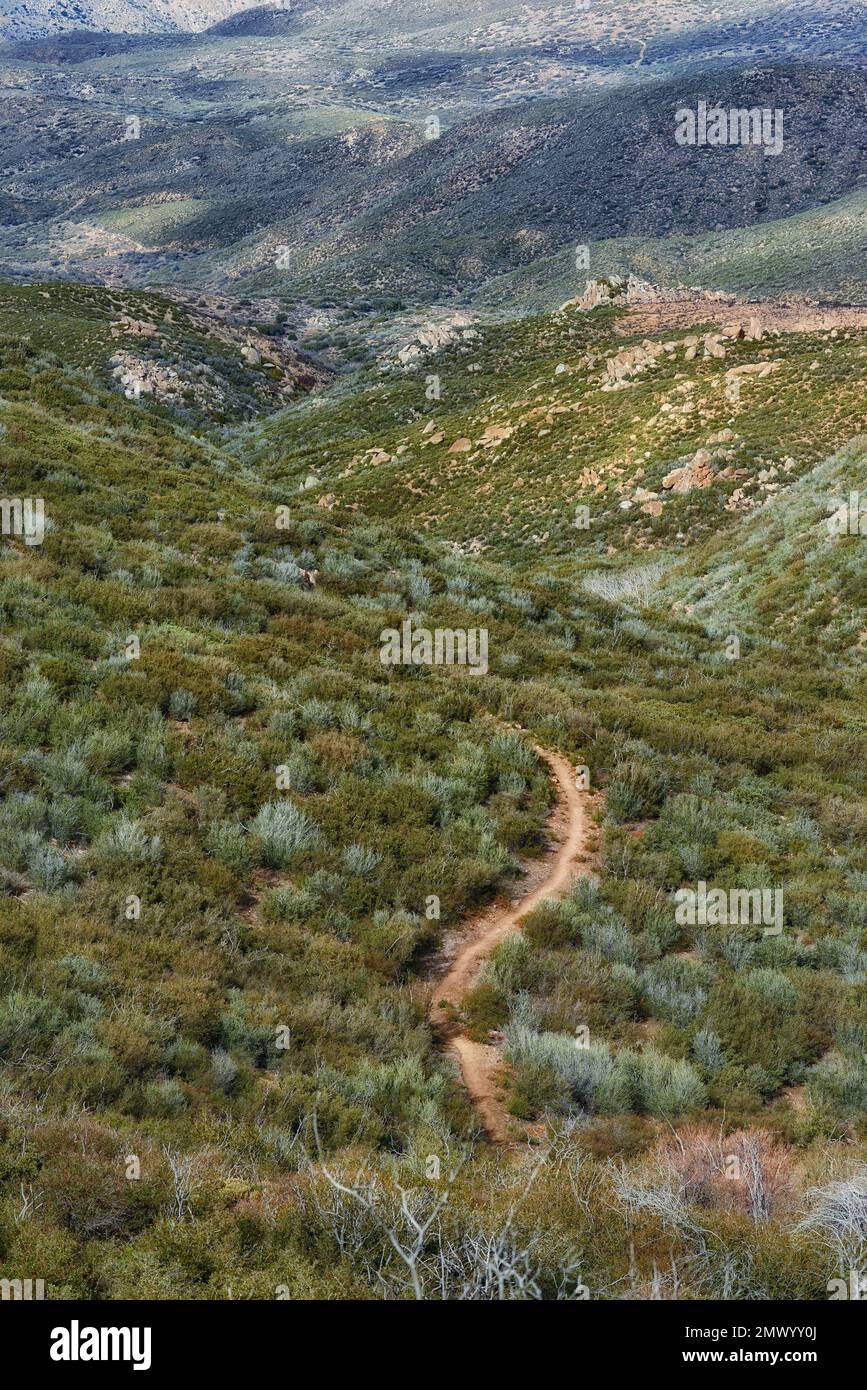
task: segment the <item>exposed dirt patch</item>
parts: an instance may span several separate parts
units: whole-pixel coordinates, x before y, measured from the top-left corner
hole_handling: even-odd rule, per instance
[[[647,334],[713,325],[724,331],[738,325],[747,326],[752,319],[757,320],[763,333],[774,334],[828,332],[833,330],[864,329],[867,325],[867,309],[855,306],[821,306],[806,300],[795,300],[788,303],[768,300],[748,301],[731,296],[714,300],[698,294],[681,302],[663,302],[631,308],[619,321],[618,329],[624,336],[641,333]]]

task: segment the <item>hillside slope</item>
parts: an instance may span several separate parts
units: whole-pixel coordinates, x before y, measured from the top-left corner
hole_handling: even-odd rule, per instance
[[[772,307],[695,296],[685,325],[666,324],[666,300],[651,301],[645,312],[663,319],[653,327],[633,326],[619,304],[583,312],[573,305],[561,313],[488,326],[467,316],[444,327],[438,347],[413,338],[387,364],[355,377],[310,410],[285,412],[240,432],[231,445],[268,475],[301,481],[311,472],[336,501],[447,536],[467,548],[528,561],[537,556],[570,557],[577,564],[594,567],[624,548],[652,556],[661,549],[685,550],[717,531],[724,533],[867,426],[864,401],[867,311],[855,311],[849,326],[816,323],[812,306],[791,307],[789,329],[770,328]],[[759,340],[744,336],[758,324]],[[432,381],[440,397],[430,399]]]
[[[689,266],[691,239],[708,233],[711,247],[727,232],[749,227],[742,255],[761,260],[758,231],[856,192],[867,148],[867,79],[855,66],[819,63],[720,68],[710,75],[626,84],[556,100],[532,100],[444,125],[438,139],[425,139],[428,110],[349,99],[339,85],[321,88],[311,71],[303,98],[286,99],[295,51],[249,52],[239,71],[235,40],[215,40],[208,50],[182,46],[109,55],[55,75],[14,71],[0,119],[7,160],[7,198],[0,235],[0,268],[6,277],[49,274],[139,285],[173,284],[280,296],[287,305],[339,306],[337,318],[369,315],[371,304],[426,306],[479,292],[491,278],[528,271],[542,259],[615,238],[653,238],[660,258]],[[784,112],[782,153],[772,157],[757,147],[699,148],[676,144],[674,111],[702,99],[737,107],[770,105]],[[852,278],[839,261],[819,256],[830,287],[843,292]],[[138,138],[127,138],[129,117],[139,120]],[[722,252],[737,262],[736,238]]]
[[[595,278],[633,274],[663,286],[694,285],[753,297],[811,295],[826,303],[867,304],[867,275],[864,270],[867,241],[867,191],[860,188],[818,208],[751,226],[719,232],[703,232],[667,237],[623,237],[590,241],[587,255]],[[552,311],[574,296],[576,280],[573,249],[569,248],[487,282],[472,295],[473,305],[482,311],[493,309],[510,317],[522,312]]]
[[[0,37],[9,40],[26,40],[69,30],[82,30],[103,33],[165,33],[199,31],[249,7],[249,0],[67,0],[60,5],[51,0],[2,0],[0,7]]]
[[[738,625],[763,633],[774,643],[823,652],[831,659],[862,662],[867,635],[867,592],[864,545],[867,534],[867,441],[862,436],[808,471],[739,526],[735,546],[732,539],[713,538],[692,555],[683,575],[668,577],[662,592],[699,620],[711,622],[715,630]]]
[[[565,1198],[560,1167],[543,1147],[525,1222],[546,1235],[531,1257],[540,1298],[581,1282],[595,1297],[650,1297],[660,1241],[679,1271],[675,1297],[820,1297],[838,1256],[794,1224],[808,1182],[827,1183],[863,1163],[864,869],[863,669],[839,660],[844,621],[826,653],[797,622],[776,632],[772,619],[804,602],[803,578],[785,548],[773,605],[757,603],[739,661],[727,660],[725,621],[664,602],[631,575],[625,539],[607,592],[568,552],[507,563],[465,555],[392,519],[386,527],[244,451],[229,453],[149,407],[102,391],[89,375],[0,344],[3,491],[45,500],[42,544],[7,534],[0,552],[3,807],[0,811],[0,1057],[4,1063],[0,1253],[4,1278],[40,1268],[49,1298],[271,1298],[413,1296],[392,1246],[383,1246],[378,1216],[439,1157],[449,1198],[431,1253],[418,1272],[423,1298],[488,1297],[474,1243],[498,1233],[506,1210],[525,1196],[526,1168],[473,1150],[474,1119],[428,1028],[425,952],[514,876],[516,859],[540,850],[550,788],[529,739],[582,767],[605,801],[600,879],[530,913],[520,939],[503,942],[462,1005],[462,1027],[500,1052],[504,1106],[517,1135],[553,1135],[581,1176]],[[649,1173],[678,1173],[667,1150],[672,1122],[688,1137],[727,1128],[728,1144],[757,1144],[766,1171],[787,1142],[785,1177],[760,1225],[730,1184],[682,1194],[692,1225],[659,1214],[638,1232],[627,1216]],[[690,880],[768,888],[784,880],[783,933],[680,926],[671,895]],[[457,665],[390,667],[381,662],[383,631],[404,624],[486,630],[486,674]],[[349,1207],[328,1197],[322,1160],[350,1176],[361,1166],[378,1221],[359,1247],[341,1240]],[[735,523],[712,560],[716,576],[761,564],[768,519]],[[851,602],[853,546],[843,540],[821,552],[822,583]],[[695,1255],[711,1231],[722,1260]]]
[[[286,336],[286,324],[281,318],[262,323],[240,315],[234,320],[216,312],[205,300],[195,304],[184,296],[167,297],[143,292],[57,283],[0,286],[0,331],[35,352],[55,355],[68,365],[91,370],[103,384],[110,383],[130,398],[152,401],[197,422],[229,423],[286,406],[293,398],[331,381],[331,372],[296,351]]]

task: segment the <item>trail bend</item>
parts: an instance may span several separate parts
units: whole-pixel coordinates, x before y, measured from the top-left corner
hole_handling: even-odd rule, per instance
[[[505,938],[521,930],[521,921],[546,899],[564,897],[578,877],[591,875],[596,834],[590,815],[592,796],[577,787],[575,770],[563,755],[535,746],[536,753],[548,764],[558,795],[545,825],[551,844],[542,856],[527,863],[522,895],[509,903],[491,906],[464,924],[435,985],[430,1011],[431,1023],[459,1064],[462,1079],[488,1138],[493,1143],[504,1144],[509,1142],[509,1118],[496,1081],[502,1061],[498,1047],[470,1040],[442,1007],[444,1003],[458,1010],[464,997],[475,984],[482,965]]]

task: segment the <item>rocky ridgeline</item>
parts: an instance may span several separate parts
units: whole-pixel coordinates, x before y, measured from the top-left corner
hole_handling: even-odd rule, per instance
[[[717,305],[721,303],[735,303],[734,296],[720,291],[711,291],[681,285],[673,288],[659,287],[630,273],[625,277],[615,275],[605,278],[588,280],[583,294],[567,301],[556,312],[563,313],[572,309],[584,312],[589,312],[601,306],[614,305],[625,307],[640,305],[699,303]]]
[[[867,308],[853,305],[843,306],[823,305],[805,297],[781,299],[743,300],[733,294],[680,285],[672,288],[660,287],[632,274],[588,281],[583,294],[564,303],[557,312],[591,312],[597,308],[612,305],[625,311],[617,324],[618,331],[624,335],[682,330],[691,326],[717,326],[716,337],[758,339],[767,335],[799,333],[828,333],[867,328]]]

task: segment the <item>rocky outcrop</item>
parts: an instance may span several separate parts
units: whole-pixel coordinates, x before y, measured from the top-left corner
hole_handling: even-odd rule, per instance
[[[666,351],[666,345],[648,340],[643,343],[623,350],[606,361],[606,383],[609,389],[627,382],[636,375],[655,365],[656,359]]]
[[[413,366],[425,357],[431,355],[458,341],[468,342],[477,338],[478,334],[473,325],[474,320],[470,314],[458,312],[442,322],[428,325],[418,331],[411,342],[406,343],[397,351],[397,360],[404,367]]]
[[[112,376],[119,384],[128,398],[136,400],[146,395],[160,402],[171,404],[178,402],[186,389],[191,388],[189,383],[182,380],[174,369],[127,353],[117,353],[109,360],[113,368]],[[202,392],[202,404],[206,403]]]
[[[700,302],[715,304],[726,301],[731,302],[732,297],[717,291],[708,291],[681,285],[670,288],[657,286],[630,273],[625,277],[614,275],[605,278],[588,280],[583,294],[565,302],[557,312],[562,312],[572,309],[587,313],[600,306],[614,304],[631,307]]]
[[[669,472],[662,480],[662,488],[676,494],[689,492],[696,488],[709,486],[714,480],[714,473],[710,466],[711,455],[707,449],[699,449],[688,463]]]
[[[726,373],[726,378],[737,378],[749,376],[765,377],[776,371],[782,364],[782,359],[775,359],[758,363],[746,364],[728,369]]]
[[[120,319],[111,323],[111,338],[116,338],[128,336],[147,338],[154,338],[157,333],[156,325],[150,322],[135,319],[123,314]]]

